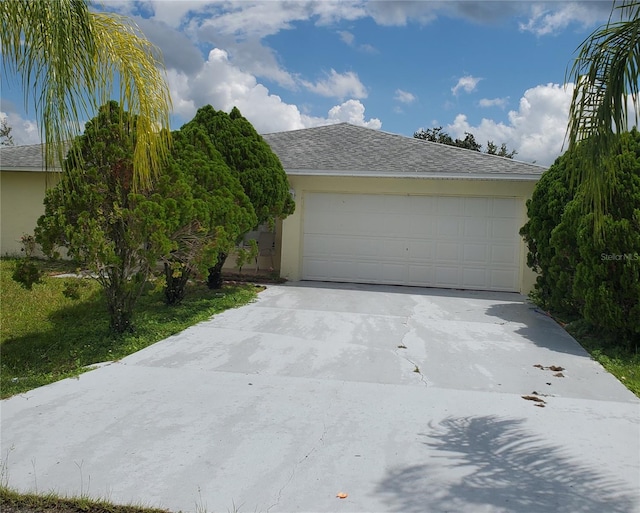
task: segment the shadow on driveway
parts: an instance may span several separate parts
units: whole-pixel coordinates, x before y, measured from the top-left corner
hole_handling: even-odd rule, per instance
[[[569,458],[561,447],[552,445],[525,429],[523,420],[491,416],[449,417],[438,424],[430,426],[431,432],[423,435],[432,460],[425,464],[390,470],[375,490],[392,511],[424,513],[426,504],[431,512],[461,512],[505,511],[521,513],[559,512],[574,513],[630,513],[637,506],[632,493],[619,482],[596,469],[587,467]]]

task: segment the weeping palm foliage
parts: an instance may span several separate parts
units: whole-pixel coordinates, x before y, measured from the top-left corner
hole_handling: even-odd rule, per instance
[[[589,141],[583,148],[585,157],[583,165],[579,166],[581,176],[574,177],[582,184],[596,214],[601,214],[606,207],[608,199],[608,179],[611,175],[603,164],[608,154],[616,150],[617,134],[628,130],[631,120],[638,124],[639,100],[638,73],[640,69],[640,0],[623,0],[614,3],[609,22],[603,27],[596,30],[581,44],[578,56],[571,69],[570,76],[575,85],[569,116],[568,134],[570,149],[581,141]]]
[[[33,100],[46,150],[46,160],[49,166],[56,160],[62,162],[65,142],[82,132],[81,122],[94,116],[99,107],[110,100],[114,91],[119,90],[119,103],[122,110],[136,115],[136,140],[134,166],[136,185],[145,187],[159,168],[166,155],[169,143],[169,115],[171,103],[160,54],[130,19],[111,13],[90,12],[89,0],[49,0],[45,1],[11,0],[0,2],[2,58],[5,69],[10,73],[21,77],[26,106]]]

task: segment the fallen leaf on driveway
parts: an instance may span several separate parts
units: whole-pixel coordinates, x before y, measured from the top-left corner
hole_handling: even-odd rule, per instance
[[[547,368],[552,371],[557,372],[565,370],[563,367],[559,366],[552,365]]]
[[[348,494],[343,492],[341,492],[336,495],[337,498],[344,499],[348,497]]]
[[[558,372],[552,376],[556,377],[564,377],[564,374],[560,372]]]
[[[545,401],[539,397],[534,395],[524,395],[526,396],[521,396],[523,399],[536,402],[545,403]]]
[[[532,366],[538,368],[540,369],[544,369],[544,367],[540,364],[536,364]]]

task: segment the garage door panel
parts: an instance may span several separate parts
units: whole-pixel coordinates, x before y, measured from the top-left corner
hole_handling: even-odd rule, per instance
[[[407,280],[407,270],[406,265],[402,262],[392,263],[394,262],[385,262],[381,264],[380,273],[376,280],[381,280],[382,283],[390,284],[405,283]]]
[[[492,229],[491,230],[491,238],[495,240],[501,239],[505,239],[512,240],[518,232],[519,228],[519,223],[514,219],[510,219],[502,218],[500,219],[492,219],[491,222]]]
[[[433,270],[432,265],[428,264],[418,264],[412,263],[408,265],[408,282],[414,284],[418,285],[427,286],[434,283],[434,274]]]
[[[440,238],[453,238],[458,239],[462,232],[463,218],[451,217],[439,217],[437,221],[437,236]]]
[[[437,196],[433,197],[436,203],[436,214],[441,217],[450,216],[459,216],[463,211],[463,198],[455,197],[445,197]]]
[[[302,275],[303,279],[411,285],[498,290],[518,290],[520,262],[520,239],[518,233],[521,222],[522,200],[510,198],[335,194],[325,193],[306,193],[304,199],[304,219]]]
[[[435,274],[435,280],[434,285],[438,287],[451,288],[456,288],[460,287],[460,281],[459,276],[460,270],[458,267],[446,266],[434,266]]]
[[[496,218],[513,218],[514,214],[519,211],[519,200],[512,198],[492,198],[492,208],[490,216]]]
[[[519,250],[512,245],[500,244],[495,244],[491,246],[490,263],[492,267],[508,266],[508,268],[519,265]]]
[[[516,269],[512,270],[492,270],[490,281],[494,284],[494,288],[501,290],[514,290],[517,285],[517,281],[518,273]]]
[[[435,246],[435,241],[427,239],[410,239],[406,242],[407,250],[407,259],[411,261],[418,261],[420,262],[429,261],[434,258]]]
[[[490,198],[464,198],[464,205],[462,213],[465,217],[482,218],[486,218],[489,214]]]
[[[479,239],[486,240],[489,235],[490,237],[489,223],[486,217],[472,217],[463,219],[463,235],[465,239]]]
[[[490,254],[490,249],[488,244],[484,243],[469,243],[463,245],[463,262],[471,264],[477,264],[484,265],[489,260]]]
[[[489,271],[484,268],[465,268],[462,272],[462,283],[459,285],[463,288],[481,288],[487,283]]]
[[[437,242],[436,247],[435,262],[451,263],[455,263],[457,266],[459,259],[459,253],[460,245],[456,242]]]

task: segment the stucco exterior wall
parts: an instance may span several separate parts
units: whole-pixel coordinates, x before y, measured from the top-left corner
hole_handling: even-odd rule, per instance
[[[445,179],[401,178],[350,177],[289,175],[289,183],[295,194],[296,211],[282,222],[281,236],[280,275],[291,281],[300,280],[302,275],[302,254],[305,194],[313,192],[368,194],[421,195],[472,196],[502,197],[517,198],[521,200],[521,226],[526,222],[526,200],[530,198],[536,184],[532,181],[516,181]],[[533,287],[537,275],[526,266],[526,256],[527,252],[525,244],[521,240],[520,257],[521,261],[520,272],[520,293],[527,294]]]
[[[33,234],[38,219],[44,212],[43,202],[46,189],[55,185],[58,181],[60,176],[59,172],[47,172],[29,171],[19,172],[3,170],[0,175],[0,255],[5,256],[22,256],[20,238],[25,234]]]

